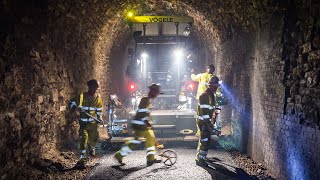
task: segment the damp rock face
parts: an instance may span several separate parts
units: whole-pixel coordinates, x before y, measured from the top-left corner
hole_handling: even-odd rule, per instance
[[[69,99],[79,93],[86,90],[86,82],[94,77],[102,82],[100,92],[106,104],[108,94],[122,88],[117,82],[125,81],[125,75],[127,61],[118,59],[120,52],[124,53],[131,38],[130,30],[123,16],[128,9],[135,9],[137,14],[191,16],[195,19],[193,37],[204,47],[207,61],[203,61],[203,68],[208,63],[215,63],[217,75],[224,81],[226,95],[229,99],[229,105],[223,107],[222,114],[223,124],[232,126],[233,138],[238,149],[250,155],[252,159],[264,165],[274,177],[281,179],[319,179],[319,172],[314,171],[320,168],[318,152],[320,136],[319,126],[320,90],[319,82],[320,38],[319,3],[308,1],[296,0],[285,3],[281,1],[205,1],[197,0],[99,1],[95,0],[67,1],[40,1],[34,0],[27,2],[1,0],[0,12],[2,25],[0,31],[0,128],[0,168],[4,178],[17,177],[17,170],[49,157],[48,152],[57,151],[66,146],[76,147],[77,140],[78,122],[68,110],[67,105]]]

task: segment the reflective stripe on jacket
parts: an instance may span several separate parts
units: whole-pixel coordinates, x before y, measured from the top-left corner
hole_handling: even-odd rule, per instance
[[[149,123],[146,121],[151,121],[150,112],[151,112],[150,107],[151,109],[151,104],[149,98],[147,97],[143,97],[141,100],[137,110],[134,119],[131,120],[132,128],[136,130],[146,130],[148,126]]]
[[[88,99],[89,94],[86,92],[87,93],[82,93],[76,97],[71,100],[70,104],[70,108],[75,108],[76,106],[80,107],[87,113],[94,117],[96,117],[100,119],[102,117],[103,105],[101,96],[98,94],[95,95],[92,101],[89,101],[89,97]],[[85,113],[81,112],[80,115],[80,120],[83,121],[90,122],[92,118],[91,118],[87,115]]]
[[[200,95],[199,99],[199,103],[197,109],[197,115],[198,115],[197,119],[201,121],[204,121],[204,123],[211,123],[212,116],[214,112],[214,108],[216,104],[215,97],[216,96],[213,96],[208,92],[207,91]]]
[[[196,98],[197,99],[199,99],[200,95],[205,92],[207,88],[206,84],[210,79],[210,78],[214,76],[213,74],[207,73],[202,73],[200,74],[196,74],[198,75],[193,74],[192,73],[191,78],[194,82],[195,81],[199,82],[198,87]]]
[[[194,82],[195,81],[199,82],[197,92],[196,99],[200,100],[199,99],[200,95],[204,93],[207,89],[207,86],[206,86],[210,79],[216,75],[211,74],[206,72],[207,73],[202,73],[195,75],[196,74],[191,74],[191,78]],[[219,97],[221,93],[221,88],[219,87],[216,92],[216,93]]]

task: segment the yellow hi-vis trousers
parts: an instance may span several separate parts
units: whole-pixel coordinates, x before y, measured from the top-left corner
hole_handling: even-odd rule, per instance
[[[197,161],[201,160],[205,160],[207,155],[210,143],[211,137],[210,133],[210,129],[208,127],[204,122],[205,121],[197,120],[197,124],[199,128],[200,132],[199,142],[198,144],[196,158]]]
[[[95,121],[89,122],[79,121],[80,127],[79,131],[80,141],[80,151],[81,159],[85,158],[86,154],[87,145],[89,145],[89,151],[93,151],[97,143],[99,138],[98,127],[98,123]]]
[[[155,136],[153,130],[150,128],[146,129],[148,130],[142,131],[135,131],[135,139],[127,141],[117,153],[116,151],[116,156],[120,158],[122,161],[122,158],[128,155],[134,150],[136,149],[139,144],[141,144],[141,141],[138,139],[142,137],[146,139],[145,145],[147,150],[147,161],[151,161],[155,160],[155,156],[156,150],[155,148],[156,142]]]

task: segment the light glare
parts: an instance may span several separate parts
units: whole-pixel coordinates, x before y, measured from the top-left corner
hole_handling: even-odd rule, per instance
[[[147,59],[148,55],[147,53],[143,53],[142,52],[141,57],[145,59],[146,57]]]
[[[174,55],[177,57],[182,57],[183,55],[183,51],[181,49],[178,49],[174,50]]]
[[[129,17],[133,17],[133,12],[128,12],[127,16]]]

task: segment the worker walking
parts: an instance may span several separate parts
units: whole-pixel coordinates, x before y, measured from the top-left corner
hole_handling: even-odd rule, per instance
[[[135,119],[131,120],[132,128],[134,131],[135,139],[129,140],[124,144],[120,150],[116,152],[114,156],[118,162],[122,165],[124,165],[123,161],[122,161],[124,157],[131,153],[135,148],[141,144],[140,138],[145,138],[146,140],[145,144],[147,151],[147,157],[146,155],[147,162],[147,166],[150,166],[155,163],[159,163],[162,161],[156,159],[155,155],[157,142],[154,133],[152,129],[152,120],[150,115],[151,105],[150,99],[155,99],[159,94],[163,94],[160,91],[160,86],[157,84],[152,84],[149,88],[149,92],[147,97],[143,97],[140,102],[138,109],[136,112]]]
[[[79,125],[80,125],[79,135],[80,141],[80,159],[77,164],[78,168],[85,168],[85,163],[87,156],[87,146],[91,157],[96,155],[95,149],[95,145],[97,144],[99,137],[98,126],[98,122],[102,122],[102,117],[103,105],[101,96],[96,92],[99,88],[99,81],[93,79],[87,82],[88,92],[82,93],[71,100],[69,105],[71,109],[76,111],[80,113]]]
[[[212,77],[207,83],[207,87],[206,91],[199,96],[199,103],[197,109],[197,126],[199,127],[200,133],[199,141],[197,149],[196,162],[197,165],[202,166],[207,166],[206,159],[211,138],[211,132],[212,134],[214,128],[213,124],[215,123],[214,120],[213,114],[216,106],[215,93],[219,86],[219,79],[216,77]]]

